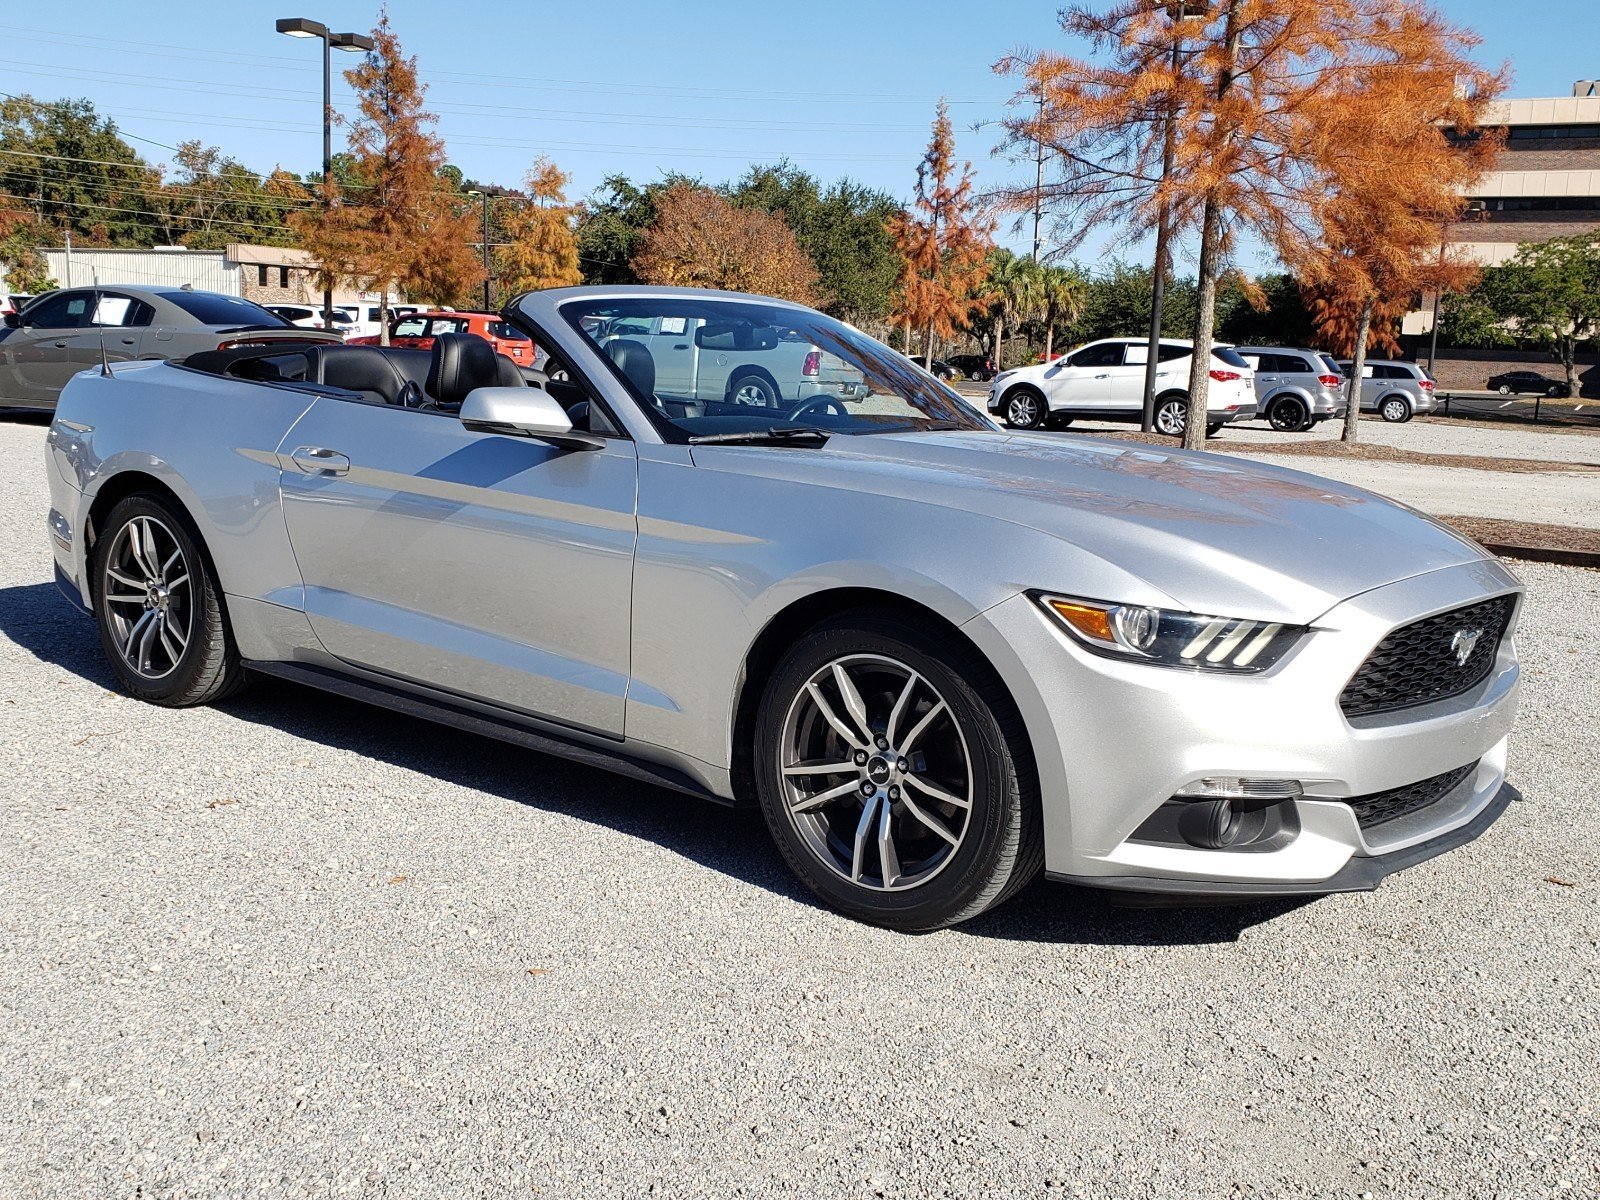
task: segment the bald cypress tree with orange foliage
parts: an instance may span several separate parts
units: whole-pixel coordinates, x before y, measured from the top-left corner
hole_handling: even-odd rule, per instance
[[[734,207],[725,197],[710,189],[680,181],[669,186],[656,200],[656,220],[643,234],[630,266],[645,283],[754,292],[810,305],[820,301],[817,270],[782,217],[756,209]]]
[[[930,141],[919,166],[913,208],[890,218],[889,229],[902,261],[896,292],[894,319],[909,331],[913,327],[924,330],[924,353],[933,358],[935,337],[948,338],[968,326],[974,313],[988,305],[982,289],[988,275],[993,223],[973,195],[971,163],[965,163],[956,176],[954,136],[946,102],[939,101]]]
[[[575,223],[577,207],[566,202],[565,191],[569,177],[547,158],[538,158],[524,180],[529,200],[504,218],[503,224],[510,243],[499,251],[500,268],[510,294],[549,288],[573,286],[582,282]]]
[[[1030,149],[1042,141],[1059,174],[1041,191],[1045,204],[1072,215],[1066,242],[1109,222],[1134,239],[1154,229],[1162,211],[1170,213],[1173,230],[1197,243],[1199,300],[1189,398],[1191,412],[1205,413],[1218,286],[1240,235],[1251,234],[1294,265],[1316,260],[1312,249],[1331,227],[1325,198],[1346,183],[1347,195],[1370,194],[1357,178],[1370,169],[1386,170],[1395,191],[1429,192],[1426,209],[1460,177],[1453,169],[1441,180],[1413,167],[1410,155],[1433,138],[1429,163],[1453,149],[1438,121],[1460,119],[1502,89],[1504,76],[1483,70],[1467,56],[1478,41],[1417,0],[1118,0],[1064,10],[1062,28],[1091,45],[1092,60],[1054,53],[1003,59],[995,69],[1027,78],[1015,99],[1019,115],[1008,122],[1013,146]],[[1419,82],[1386,92],[1362,81],[1402,79],[1413,71]],[[1205,422],[1193,419],[1185,430],[1185,445],[1202,446]],[[1009,195],[1015,208],[1035,203],[1031,185]],[[1162,158],[1170,128],[1172,169],[1163,175]],[[1363,106],[1355,122],[1347,105]]]
[[[484,278],[474,245],[475,218],[442,171],[446,163],[444,141],[429,130],[437,119],[423,108],[426,89],[418,80],[416,58],[405,56],[385,11],[373,32],[374,49],[344,77],[357,94],[360,113],[348,136],[352,164],[345,181],[323,180],[323,186],[334,201],[332,208],[294,217],[301,243],[322,265],[319,283],[329,287],[348,280],[380,290],[384,312],[380,339],[387,345],[389,288],[397,284],[425,302],[458,295]]]

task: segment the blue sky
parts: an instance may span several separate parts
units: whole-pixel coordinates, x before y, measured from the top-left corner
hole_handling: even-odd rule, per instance
[[[718,181],[739,175],[748,164],[785,156],[827,180],[846,175],[905,199],[940,95],[949,98],[961,155],[972,160],[983,188],[1028,174],[992,154],[1014,85],[991,71],[991,63],[1016,47],[1065,46],[1054,4],[1013,0],[816,0],[787,4],[710,0],[690,5],[621,1],[567,5],[392,0],[390,18],[419,65],[453,162],[474,178],[513,185],[542,151],[571,173],[576,196],[618,171],[644,181],[671,169]],[[337,0],[226,3],[167,0],[158,7],[92,0],[45,7],[12,0],[0,49],[0,92],[89,97],[127,133],[166,144],[197,136],[255,168],[313,169],[320,160],[318,47],[274,33],[276,16],[307,16],[339,29],[366,30],[376,21],[378,4]],[[1511,95],[1565,95],[1574,79],[1600,75],[1595,0],[1443,0],[1443,11],[1482,34],[1485,63],[1511,62],[1515,74]],[[335,104],[349,112],[348,90],[336,76]],[[134,143],[155,162],[169,153],[147,142]]]

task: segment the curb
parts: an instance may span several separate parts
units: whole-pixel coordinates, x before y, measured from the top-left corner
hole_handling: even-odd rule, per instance
[[[1600,552],[1547,547],[1514,545],[1489,541],[1479,541],[1484,548],[1501,557],[1558,565],[1600,569]]]

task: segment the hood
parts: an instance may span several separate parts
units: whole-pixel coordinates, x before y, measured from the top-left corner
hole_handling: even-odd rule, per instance
[[[1488,557],[1475,543],[1413,509],[1365,491],[1312,475],[1212,453],[1173,450],[1120,440],[1056,434],[952,432],[835,437],[819,450],[743,448],[739,458],[768,474],[980,513],[1043,532],[1127,571],[1193,611],[1305,624],[1351,596],[1419,574]],[[1040,563],[1040,577],[1026,586],[1070,592],[1075,584],[1062,567]]]

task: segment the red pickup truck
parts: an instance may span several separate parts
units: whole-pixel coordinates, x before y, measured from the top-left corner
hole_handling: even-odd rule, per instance
[[[470,333],[487,340],[497,352],[504,355],[520,366],[534,366],[537,352],[534,343],[525,335],[495,314],[468,312],[434,312],[409,313],[392,321],[390,329],[390,344],[397,347],[429,350],[438,335],[448,333]],[[375,336],[348,339],[347,344],[378,345],[380,339]]]

